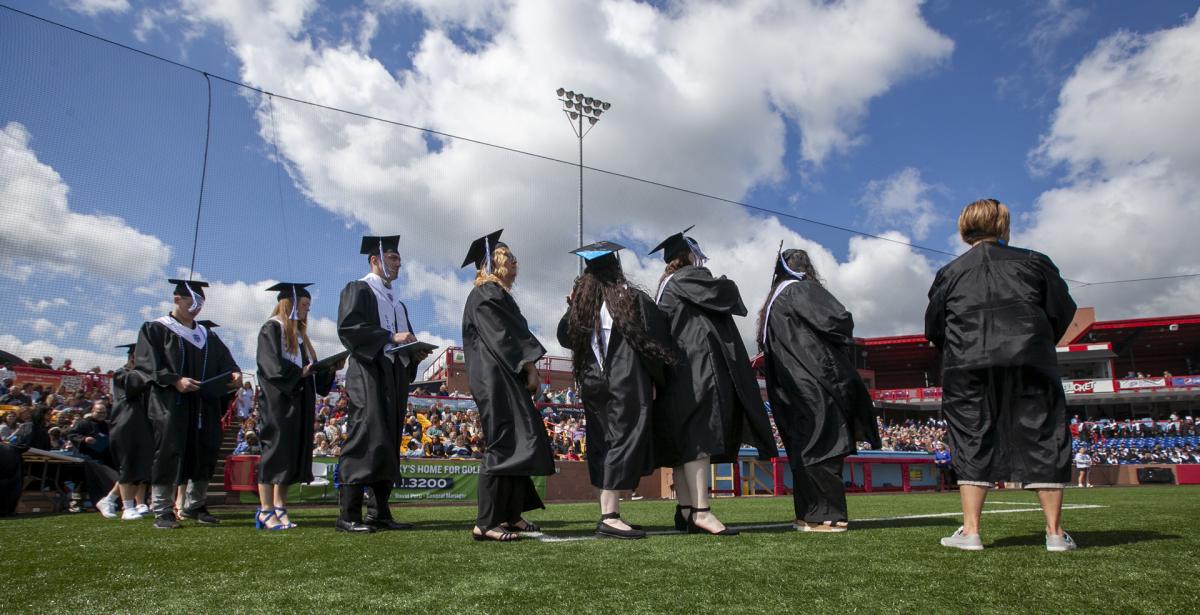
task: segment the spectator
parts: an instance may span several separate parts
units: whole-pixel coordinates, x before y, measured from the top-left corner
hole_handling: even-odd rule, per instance
[[[18,411],[13,410],[4,415],[2,424],[0,424],[0,442],[9,442],[11,438],[15,435],[19,427],[19,418]]]
[[[246,433],[243,441],[237,446],[233,452],[234,455],[261,455],[261,447],[256,433],[252,431]]]
[[[33,388],[31,383],[25,382],[17,389],[12,389],[0,399],[0,405],[12,405],[16,406],[31,405],[35,402],[32,396]]]
[[[1090,455],[1086,446],[1081,446],[1074,457],[1074,462],[1078,475],[1078,480],[1077,485],[1079,488],[1092,487],[1089,476],[1092,460]]]

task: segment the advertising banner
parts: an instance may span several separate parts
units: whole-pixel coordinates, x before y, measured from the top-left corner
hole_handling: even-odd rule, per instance
[[[1123,390],[1149,388],[1157,388],[1166,386],[1166,378],[1158,378],[1124,379],[1119,380],[1119,388]]]

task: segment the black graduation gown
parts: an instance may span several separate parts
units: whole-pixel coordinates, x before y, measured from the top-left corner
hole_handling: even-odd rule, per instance
[[[853,318],[836,298],[816,281],[802,280],[788,284],[771,304],[767,327],[763,369],[773,416],[790,460],[799,460],[807,467],[856,452],[856,442],[866,441],[876,450],[881,445],[869,392],[854,366],[850,353],[853,345]]]
[[[368,283],[359,280],[348,283],[341,293],[338,317],[338,335],[344,347],[351,352],[347,365],[345,386],[348,399],[348,423],[347,440],[343,446],[339,460],[339,473],[342,484],[368,484],[380,481],[396,481],[399,475],[401,428],[407,405],[408,385],[416,375],[418,364],[402,351],[389,358],[383,352],[394,335],[381,325],[376,298]]]
[[[316,395],[328,395],[334,380],[334,372],[328,370],[314,371],[307,377],[301,377],[303,369],[284,356],[281,343],[283,332],[280,323],[273,319],[267,321],[260,330],[257,347],[257,376],[265,401],[258,430],[263,452],[258,467],[259,483],[285,485],[312,482],[312,458]],[[302,365],[313,361],[301,342],[299,346]]]
[[[549,439],[539,412],[534,407],[524,374],[519,371],[523,365],[537,361],[545,354],[545,349],[530,331],[526,320],[512,296],[495,282],[488,282],[473,288],[466,301],[462,324],[463,343],[471,393],[479,409],[486,446],[480,472],[493,475],[518,476],[550,475],[554,473],[554,461]]]
[[[156,321],[143,323],[135,350],[134,368],[148,385],[144,393],[147,416],[154,430],[155,450],[150,483],[157,485],[178,485],[187,480],[210,480],[215,459],[210,462],[220,444],[220,400],[207,397],[199,391],[185,394],[179,393],[173,386],[182,376],[200,381],[226,372],[239,370],[226,350],[215,352],[212,335],[202,349],[182,339],[166,326]],[[211,439],[216,433],[215,447]]]
[[[635,488],[642,477],[654,471],[653,428],[653,409],[654,387],[662,388],[665,384],[664,364],[659,360],[640,355],[614,325],[603,360],[603,368],[598,364],[594,353],[589,348],[579,385],[586,416],[587,460],[591,484],[599,489],[622,490]],[[673,346],[665,316],[645,293],[635,291],[645,330],[667,347]],[[560,345],[569,348],[568,331],[570,311],[559,322],[557,334]]]
[[[143,394],[147,384],[136,370],[128,370],[123,367],[113,373],[112,384],[113,406],[109,422],[112,454],[118,473],[118,481],[125,483],[141,483],[149,481],[154,455],[155,442],[153,428],[147,416],[146,399]]]
[[[942,362],[943,409],[948,422],[955,470],[962,480],[1065,483],[1069,480],[1071,452],[1067,410],[1057,366],[1056,342],[1062,337],[1074,316],[1076,306],[1063,279],[1049,257],[1033,251],[983,241],[939,270],[931,287],[925,321],[926,337],[940,349]]]
[[[658,304],[669,320],[671,333],[684,355],[682,362],[669,370],[666,394],[657,399],[655,430],[657,465],[672,467],[707,456],[714,464],[735,461],[742,442],[754,446],[760,459],[768,459],[777,455],[773,433],[747,352],[732,317],[747,315],[736,284],[725,277],[714,278],[706,267],[686,266],[676,271],[661,294]]]

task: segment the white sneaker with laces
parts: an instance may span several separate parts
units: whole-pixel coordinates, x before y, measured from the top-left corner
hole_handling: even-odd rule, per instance
[[[95,506],[102,516],[108,519],[114,519],[118,517],[118,512],[117,514],[118,507],[117,503],[108,498],[104,498]]]
[[[951,536],[942,538],[940,542],[942,546],[968,551],[980,551],[984,548],[979,534],[970,535],[964,534],[964,528],[960,526]]]
[[[150,509],[148,505],[144,504],[136,505],[136,512],[140,515],[144,517],[150,513]]]
[[[1050,552],[1063,552],[1075,550],[1078,546],[1067,532],[1063,531],[1061,536],[1049,534],[1046,535],[1046,550]]]
[[[121,521],[134,520],[139,520],[143,518],[143,515],[136,509],[125,509],[121,516]]]

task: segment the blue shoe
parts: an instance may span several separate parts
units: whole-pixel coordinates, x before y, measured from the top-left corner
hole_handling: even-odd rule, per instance
[[[271,518],[276,516],[274,511],[270,509],[260,509],[256,512],[255,519],[255,528],[259,530],[276,530],[287,529],[282,524],[272,527],[267,524]]]
[[[287,515],[287,508],[274,508],[272,513],[282,524],[275,529],[291,529],[298,526],[294,523],[289,522],[287,523],[282,523],[282,517]]]

